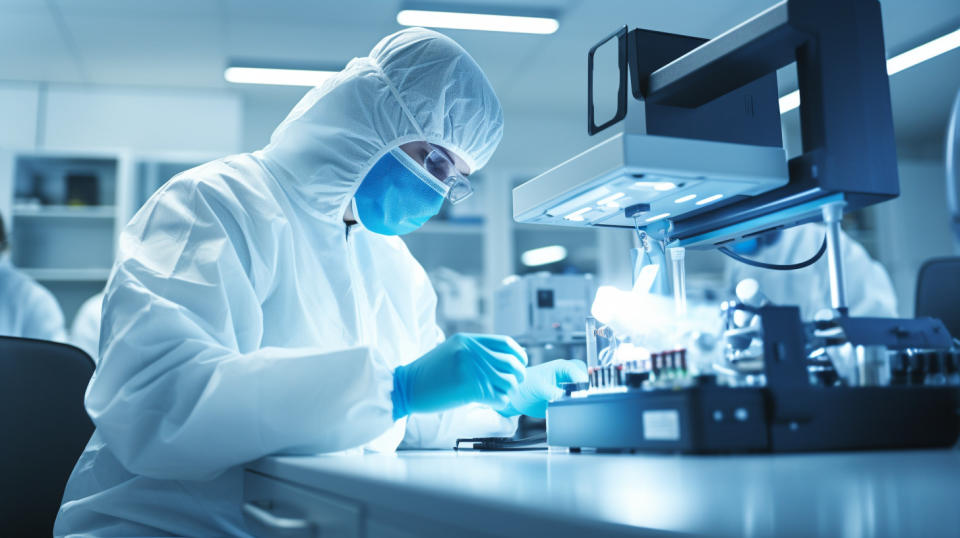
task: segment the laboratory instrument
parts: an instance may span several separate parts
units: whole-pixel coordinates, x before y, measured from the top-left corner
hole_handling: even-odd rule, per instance
[[[554,274],[546,272],[538,272],[525,275],[508,277],[494,294],[494,333],[512,337],[526,350],[530,365],[540,364],[553,359],[574,359],[585,360],[585,338],[584,320],[589,314],[590,304],[596,292],[595,280],[591,274]]]
[[[586,321],[588,383],[565,385],[565,396],[549,404],[547,414],[548,444],[579,449],[699,452],[790,451],[950,446],[958,440],[960,352],[941,320],[849,317],[839,239],[843,214],[899,195],[891,108],[879,4],[873,1],[784,0],[712,40],[624,27],[602,40],[588,52],[588,131],[592,136],[617,126],[621,131],[513,190],[516,221],[551,225],[633,228],[671,249],[721,248],[770,232],[821,219],[827,233],[819,253],[828,259],[832,309],[810,321],[801,319],[798,307],[772,305],[748,286],[723,307],[722,349],[707,367],[692,365],[686,341],[654,349],[642,338],[588,317]],[[782,146],[776,70],[795,62],[803,152],[787,162]],[[612,118],[597,118],[603,96],[595,91],[595,65],[604,47],[616,47],[618,81]],[[681,324],[683,308],[683,251],[671,252],[677,317],[666,322]]]

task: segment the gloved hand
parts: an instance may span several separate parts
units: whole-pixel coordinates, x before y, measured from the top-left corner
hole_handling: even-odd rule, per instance
[[[547,402],[563,396],[564,392],[560,387],[560,383],[573,382],[588,382],[587,366],[581,361],[577,360],[555,360],[531,367],[526,370],[526,378],[518,387],[508,393],[509,405],[499,412],[505,416],[512,416],[520,414],[541,418],[546,416]]]
[[[436,412],[475,402],[486,404],[496,409],[501,409],[508,405],[507,393],[515,388],[524,380],[527,361],[526,352],[510,337],[491,335],[456,334],[410,364],[395,368],[392,397],[395,420],[412,413]]]

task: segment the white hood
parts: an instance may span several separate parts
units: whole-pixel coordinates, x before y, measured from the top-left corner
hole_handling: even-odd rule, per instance
[[[285,173],[277,172],[285,186],[292,185],[317,217],[339,220],[359,183],[373,165],[386,151],[406,142],[422,140],[442,146],[460,156],[473,172],[487,164],[502,137],[503,118],[500,104],[489,82],[473,58],[453,40],[434,31],[414,28],[400,31],[381,40],[367,57],[353,59],[341,72],[307,93],[275,131],[263,154],[268,163],[278,165]]]

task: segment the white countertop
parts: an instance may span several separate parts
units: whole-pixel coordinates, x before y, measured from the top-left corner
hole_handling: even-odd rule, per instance
[[[960,452],[955,450],[723,456],[570,454],[565,451],[483,452],[467,451],[402,451],[396,454],[373,454],[267,458],[249,467],[258,472],[299,484],[334,492],[370,505],[450,515],[452,519],[474,512],[481,523],[485,514],[503,514],[593,525],[596,529],[693,534],[763,536],[960,536]],[[502,532],[498,525],[491,524],[490,531]]]

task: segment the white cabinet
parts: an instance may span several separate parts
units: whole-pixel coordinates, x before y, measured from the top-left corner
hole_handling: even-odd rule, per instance
[[[246,471],[244,479],[244,490],[243,517],[250,531],[256,536],[267,538],[317,537],[330,538],[358,538],[362,535],[362,505],[337,496],[297,486],[252,472]]]
[[[242,514],[249,531],[255,536],[266,538],[360,538],[400,538],[454,536],[464,538],[488,538],[489,534],[428,518],[423,515],[381,506],[366,506],[362,501],[318,488],[306,487],[248,470],[244,477]],[[429,508],[424,506],[424,511],[429,513]]]
[[[27,151],[14,153],[8,164],[7,174],[12,188],[12,208],[3,217],[8,221],[12,262],[52,291],[60,303],[68,323],[84,300],[103,289],[113,263],[116,232],[118,228],[118,201],[122,179],[129,168],[130,156],[122,152],[73,152]]]

